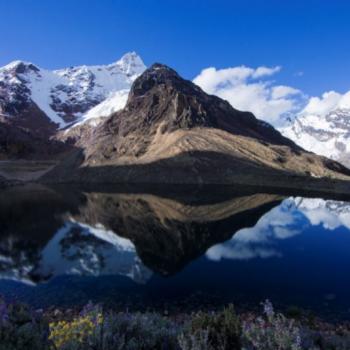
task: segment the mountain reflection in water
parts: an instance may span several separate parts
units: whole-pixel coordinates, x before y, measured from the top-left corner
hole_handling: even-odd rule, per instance
[[[1,277],[35,283],[60,275],[113,275],[118,274],[132,278],[136,282],[145,283],[153,271],[163,275],[173,274],[180,270],[192,260],[205,253],[210,246],[229,239],[235,231],[255,224],[260,216],[279,203],[280,196],[263,194],[241,195],[218,202],[210,203],[211,197],[207,194],[203,203],[190,204],[191,196],[183,198],[179,201],[150,194],[133,194],[84,192],[71,188],[51,189],[39,186],[17,189],[11,189],[4,193],[0,200],[1,230]]]
[[[14,296],[37,304],[44,293],[51,303],[87,302],[89,298],[99,301],[109,298],[135,295],[139,298],[181,298],[197,292],[211,293],[236,300],[245,301],[252,297],[259,299],[269,297],[288,303],[301,304],[316,294],[321,298],[331,295],[344,307],[345,297],[350,291],[349,281],[346,277],[336,278],[332,272],[345,273],[350,266],[347,249],[350,245],[350,206],[347,202],[299,197],[288,197],[277,194],[258,193],[247,189],[172,189],[161,193],[147,190],[129,192],[112,189],[81,189],[74,187],[47,188],[40,185],[29,185],[2,191],[0,199],[0,293],[8,297]]]

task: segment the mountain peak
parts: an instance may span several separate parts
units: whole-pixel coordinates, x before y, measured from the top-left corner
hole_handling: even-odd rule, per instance
[[[150,71],[154,71],[161,72],[161,71],[166,72],[171,72],[176,75],[178,75],[177,72],[168,66],[164,64],[156,62],[154,64],[153,63],[149,69]]]
[[[173,77],[182,79],[175,70],[164,64],[156,62],[157,63],[152,64],[145,72],[146,73],[142,75],[145,79],[149,78],[154,79],[154,76],[158,77],[169,78]]]
[[[32,71],[36,71],[36,72],[40,70],[38,67],[33,64],[34,63],[18,60],[14,60],[16,61],[13,61],[1,68],[1,70],[8,71],[13,71],[16,73],[17,73],[21,74],[31,70]]]
[[[120,61],[125,61],[136,60],[141,59],[139,55],[134,51],[131,51],[126,53],[120,58],[119,62]]]
[[[137,74],[138,75],[142,73],[146,68],[146,67],[140,56],[137,53],[133,51],[134,52],[129,52],[123,55],[114,65],[118,66],[119,67],[121,71],[125,72],[126,74],[133,75]]]
[[[130,97],[142,96],[149,92],[157,94],[161,93],[160,88],[165,85],[169,87],[168,93],[172,90],[186,90],[187,94],[195,92],[195,90],[201,90],[195,84],[180,77],[176,71],[164,64],[159,63],[155,63],[143,72],[135,81],[131,88]]]

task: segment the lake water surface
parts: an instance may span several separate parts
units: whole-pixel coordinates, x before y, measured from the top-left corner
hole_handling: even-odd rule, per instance
[[[243,306],[256,305],[267,297],[280,307],[299,306],[330,317],[350,319],[350,203],[338,200],[262,193],[246,189],[212,189],[174,188],[168,190],[97,188],[81,189],[74,187],[47,188],[38,184],[3,190],[0,194],[0,294],[9,299],[18,299],[39,307],[80,305],[90,301],[115,304],[123,308],[193,308],[210,307],[231,302]]]

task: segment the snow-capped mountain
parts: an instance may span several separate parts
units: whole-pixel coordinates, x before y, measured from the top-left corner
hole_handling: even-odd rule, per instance
[[[324,115],[318,114],[302,113],[293,120],[286,127],[279,129],[283,134],[294,141],[299,145],[305,149],[313,152],[341,162],[346,166],[350,166],[350,108],[338,108]]]
[[[85,117],[90,120],[96,116],[107,116],[111,112],[123,107],[126,101],[127,92],[133,82],[146,68],[142,60],[135,52],[125,54],[119,61],[108,65],[72,67],[53,71],[43,69],[31,63],[20,61],[15,61],[5,66],[0,69],[0,120],[34,131],[43,130],[49,134],[78,122],[84,121]],[[104,103],[99,108],[93,109],[102,102]]]

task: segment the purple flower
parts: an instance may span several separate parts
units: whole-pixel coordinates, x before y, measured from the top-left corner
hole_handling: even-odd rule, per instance
[[[275,313],[273,307],[272,303],[267,299],[262,303],[263,307],[264,313],[270,321],[273,318]]]
[[[95,306],[90,300],[83,308],[81,312],[80,313],[81,316],[85,316],[95,310]]]

